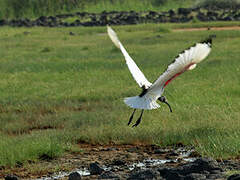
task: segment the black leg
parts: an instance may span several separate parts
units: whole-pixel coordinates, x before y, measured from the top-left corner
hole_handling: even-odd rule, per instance
[[[134,114],[136,110],[135,108],[129,120],[128,124],[129,126],[132,121]]]
[[[136,122],[132,127],[135,127],[139,125],[141,121],[144,109],[141,111],[141,114],[137,121]]]

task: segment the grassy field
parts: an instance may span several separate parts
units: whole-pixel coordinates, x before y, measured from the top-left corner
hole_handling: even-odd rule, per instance
[[[196,42],[204,39],[213,33],[217,35],[210,56],[194,70],[184,74],[168,85],[164,93],[173,109],[173,113],[169,113],[168,106],[162,105],[160,109],[145,112],[142,123],[136,128],[127,127],[127,123],[132,110],[126,106],[122,100],[125,97],[137,95],[141,92],[131,76],[119,50],[115,48],[106,33],[106,27],[86,28],[19,28],[1,27],[0,32],[1,48],[0,66],[0,166],[12,166],[41,159],[58,157],[67,151],[71,151],[76,143],[82,143],[105,144],[109,143],[124,144],[157,144],[162,147],[179,143],[195,146],[200,154],[217,158],[226,158],[238,156],[240,149],[240,110],[240,85],[239,81],[240,71],[239,51],[240,31],[223,31],[173,32],[169,24],[148,24],[132,26],[113,26],[128,51],[150,81],[154,81],[178,53]],[[73,31],[74,37],[68,34]]]

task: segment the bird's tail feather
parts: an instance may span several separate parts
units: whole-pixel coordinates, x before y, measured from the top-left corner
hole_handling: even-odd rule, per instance
[[[141,97],[137,96],[133,96],[135,97],[128,97],[124,99],[125,104],[132,108],[137,109],[155,109],[160,107],[160,105],[155,101],[157,100],[154,100],[146,96]]]

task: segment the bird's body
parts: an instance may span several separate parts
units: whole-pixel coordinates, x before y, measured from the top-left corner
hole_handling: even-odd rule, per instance
[[[212,41],[211,36],[206,40],[196,44],[188,49],[179,54],[175,59],[168,67],[164,73],[153,83],[149,82],[141,71],[129,55],[119,40],[116,34],[112,29],[112,28],[108,26],[108,34],[111,39],[116,46],[120,49],[124,56],[128,67],[133,77],[141,88],[143,90],[141,94],[137,96],[125,98],[124,101],[129,107],[136,109],[142,109],[141,115],[137,122],[134,126],[136,126],[140,123],[143,111],[143,110],[148,109],[148,110],[153,109],[159,108],[160,106],[157,102],[157,99],[164,103],[168,105],[171,111],[172,111],[171,107],[167,102],[164,96],[162,96],[165,87],[174,79],[178,76],[185,72],[185,71],[194,69],[198,63],[202,61],[210,53]],[[135,109],[129,121],[130,123],[132,119]]]

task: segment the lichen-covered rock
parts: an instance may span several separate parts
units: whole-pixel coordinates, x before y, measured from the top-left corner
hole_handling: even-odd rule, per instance
[[[19,180],[19,178],[17,176],[13,175],[7,175],[5,178],[5,180]]]
[[[69,175],[68,180],[81,180],[81,175],[77,172],[73,172]]]
[[[91,175],[99,175],[104,171],[96,161],[95,163],[91,163],[90,166],[89,170]]]

